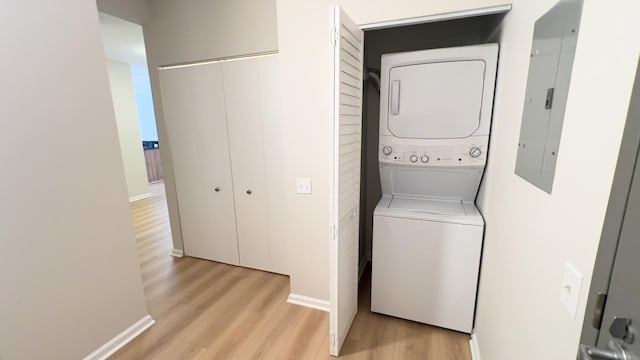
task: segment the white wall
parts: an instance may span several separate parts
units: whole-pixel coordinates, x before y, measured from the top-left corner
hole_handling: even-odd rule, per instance
[[[150,0],[96,0],[98,9],[102,12],[137,24],[141,24],[149,20],[150,14]]]
[[[96,3],[80,0],[44,1],[26,0],[4,3],[0,18],[0,41],[7,56],[0,57],[0,124],[0,162],[3,168],[0,183],[0,318],[0,359],[81,359],[147,314],[135,244],[112,104],[110,98],[106,66],[100,39]]]
[[[276,50],[278,49],[274,0],[154,0],[151,4],[151,15],[149,21],[143,25],[148,64],[160,145],[162,167],[171,225],[174,249],[183,249],[173,170],[171,162],[171,151],[168,141],[161,103],[161,97],[158,76],[158,66]]]
[[[143,25],[147,50],[148,61],[156,66],[188,62],[258,52],[277,50],[277,31],[275,2],[271,0],[153,0],[151,4],[151,16],[148,22]]]
[[[585,1],[581,27],[559,153],[553,192],[550,196],[514,174],[515,163],[534,21],[556,2],[552,0],[516,0],[504,23],[488,166],[480,206],[487,222],[476,323],[476,330],[483,360],[575,359],[589,286],[620,143],[640,48],[637,36],[640,32],[637,15],[640,11],[640,3],[634,0],[604,1]],[[572,319],[561,305],[559,300],[565,261],[571,262],[584,276],[577,320]]]
[[[109,80],[118,133],[120,148],[124,169],[129,198],[144,195],[149,193],[149,188],[144,155],[141,140],[139,121],[137,112],[131,72],[129,64],[113,60],[107,59]]]
[[[289,226],[287,235],[291,251],[291,289],[293,293],[324,299],[329,299],[328,277],[329,271],[329,260],[328,256],[331,148],[330,91],[331,87],[329,34],[329,3],[340,3],[355,21],[360,24],[435,14],[505,4],[511,1],[485,0],[427,1],[409,0],[387,1],[383,0],[369,1],[364,0],[320,1],[277,0],[278,38],[283,75],[282,96],[287,105],[284,109],[285,143],[287,150],[285,163],[287,214]],[[295,177],[311,176],[313,184],[313,196],[303,196],[295,194]]]

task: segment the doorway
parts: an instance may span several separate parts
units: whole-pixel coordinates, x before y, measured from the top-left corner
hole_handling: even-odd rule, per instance
[[[330,256],[331,354],[337,357],[343,344],[349,342],[348,332],[353,322],[358,327],[358,317],[363,318],[362,312],[371,314],[368,304],[366,309],[358,309],[357,304],[362,306],[370,301],[370,290],[361,291],[358,299],[358,280],[362,289],[369,289],[372,251],[373,227],[373,211],[382,196],[378,163],[378,148],[380,97],[380,70],[382,54],[449,47],[483,44],[499,41],[501,21],[510,7],[503,9],[485,9],[458,14],[448,14],[436,17],[358,26],[337,6],[334,10],[332,27],[337,30],[334,39],[334,137],[333,150],[334,154],[332,218]],[[353,72],[359,65],[362,71],[362,79],[358,78],[358,72]],[[357,144],[352,143],[354,136],[358,138]],[[350,182],[353,177],[358,178],[355,183]],[[353,191],[358,193],[359,197],[353,197]],[[355,162],[357,169],[351,167]]]
[[[167,293],[159,294],[160,285],[166,286],[170,285],[165,274],[175,274],[181,266],[177,259],[167,254],[174,255],[165,188],[160,163],[159,144],[148,70],[142,26],[98,11],[103,49],[105,57],[122,161],[129,199],[131,221],[136,241],[137,256],[141,272],[147,306],[154,319],[160,319],[166,305],[158,299]],[[163,285],[159,279],[165,280]]]
[[[107,67],[120,144],[120,145],[130,203],[153,196],[149,184],[163,180],[160,162],[158,136],[152,98],[142,27],[138,25],[111,15],[99,12],[101,34],[104,51],[107,62]]]
[[[365,80],[363,91],[362,129],[363,133],[361,145],[362,149],[360,188],[360,230],[359,245],[360,273],[364,272],[365,263],[371,261],[371,255],[373,232],[373,214],[375,207],[382,196],[378,164],[379,146],[380,88],[380,78],[381,56],[384,54],[491,43],[499,41],[499,26],[505,13],[487,15],[380,29],[364,30],[364,58]]]

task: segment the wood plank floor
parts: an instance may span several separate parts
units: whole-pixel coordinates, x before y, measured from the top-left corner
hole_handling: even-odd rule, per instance
[[[114,355],[114,359],[329,359],[328,313],[285,303],[289,290],[289,277],[187,257],[178,259],[169,256],[172,246],[163,183],[151,184],[153,197],[135,202],[131,206],[146,296],[150,314],[157,323]],[[370,313],[370,278],[366,274],[361,282],[359,311],[342,351],[341,359],[412,359],[435,360],[469,360],[468,335],[377,314]]]

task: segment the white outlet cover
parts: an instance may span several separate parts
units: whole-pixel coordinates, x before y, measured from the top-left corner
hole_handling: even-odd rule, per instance
[[[305,178],[296,178],[296,192],[299,194],[310,194],[312,193],[311,184],[311,179],[307,177]]]
[[[583,280],[583,276],[574,266],[567,262],[565,268],[564,278],[562,284],[560,301],[574,320],[577,314],[577,309],[581,292],[581,288]]]

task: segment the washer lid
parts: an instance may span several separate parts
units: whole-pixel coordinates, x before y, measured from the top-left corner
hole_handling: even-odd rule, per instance
[[[374,211],[374,217],[391,217],[409,219],[424,221],[431,221],[465,225],[484,226],[484,220],[475,205],[472,201],[444,201],[436,199],[413,199],[400,197],[400,201],[398,202],[399,197],[383,196],[377,205]],[[458,214],[447,214],[444,212],[455,212]],[[411,209],[419,208],[418,211]],[[395,201],[395,204],[391,204]]]
[[[444,61],[392,67],[389,72],[388,92],[389,96],[387,127],[394,136],[402,138],[428,139],[459,138],[471,136],[479,128],[484,84],[485,62],[481,60],[466,60],[462,61]]]
[[[423,199],[404,197],[399,197],[393,196],[388,206],[389,209],[395,209],[434,214],[443,215],[448,215],[465,216],[466,212],[460,201],[451,201],[428,199]]]

